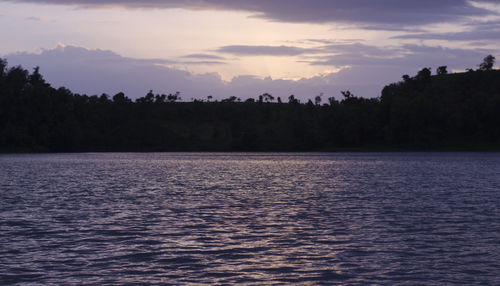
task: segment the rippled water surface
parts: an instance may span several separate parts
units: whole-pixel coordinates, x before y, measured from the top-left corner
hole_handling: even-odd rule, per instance
[[[500,285],[500,153],[434,153],[289,154],[203,153],[159,153],[155,154],[92,154],[0,155],[0,284],[110,285],[135,284],[349,284],[429,284],[438,285],[457,284]]]

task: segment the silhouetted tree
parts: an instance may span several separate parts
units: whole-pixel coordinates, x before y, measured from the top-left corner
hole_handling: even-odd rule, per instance
[[[109,103],[110,102],[109,95],[105,93],[102,93],[100,97],[99,95],[99,102],[103,104]],[[72,93],[68,90],[67,91],[68,93]]]
[[[448,66],[442,66],[438,67],[436,71],[437,75],[444,75],[448,74],[447,67]]]
[[[484,58],[482,63],[479,66],[479,70],[486,71],[492,70],[495,62],[495,58],[493,55],[489,55]]]
[[[322,100],[323,93],[320,93],[319,95],[315,97],[315,105],[320,105],[320,104]]]
[[[44,84],[45,82],[42,75],[41,75],[39,71],[39,66],[35,67],[33,72],[29,77],[29,81],[31,85]]]
[[[181,92],[177,92],[174,94],[170,94],[167,96],[167,100],[170,102],[175,102],[179,100],[181,100],[180,93]]]
[[[154,94],[152,90],[150,90],[145,96],[136,100],[139,103],[153,103],[155,98]]]
[[[28,71],[19,66],[17,66],[9,69],[6,76],[6,80],[9,82],[10,88],[13,88],[12,92],[16,92],[23,88],[26,84],[27,83],[29,74]]]
[[[267,102],[271,102],[275,99],[274,98],[271,94],[267,93],[265,93],[261,95],[264,101]]]
[[[418,72],[415,78],[415,79],[420,80],[426,80],[430,78],[431,76],[431,68],[424,68]]]
[[[166,97],[168,97],[164,94],[156,94],[155,97],[155,103],[157,104],[161,104],[166,102]]]
[[[299,102],[299,100],[295,98],[295,97],[293,94],[289,96],[288,99],[288,103],[294,104],[298,104]]]
[[[112,99],[114,103],[122,104],[127,103],[131,103],[131,100],[125,96],[126,95],[122,92],[118,92],[120,93],[115,94]]]
[[[7,61],[1,58],[0,59],[0,77],[3,77],[6,71],[7,65],[8,65]]]
[[[338,102],[335,98],[336,97],[330,97],[329,96],[328,101],[330,105],[331,106],[333,106],[339,103]]]
[[[235,102],[241,100],[235,96],[232,96],[226,99],[223,99],[222,102]]]
[[[354,96],[349,90],[345,91],[341,91],[341,93],[344,97],[346,99],[350,98]]]

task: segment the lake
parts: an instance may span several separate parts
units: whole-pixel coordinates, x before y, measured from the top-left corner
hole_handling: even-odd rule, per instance
[[[268,285],[277,284],[326,285],[337,284],[446,285],[453,284],[500,285],[500,153],[186,153],[104,153],[100,154],[46,154],[0,155],[0,284],[112,285],[167,284],[241,284]]]

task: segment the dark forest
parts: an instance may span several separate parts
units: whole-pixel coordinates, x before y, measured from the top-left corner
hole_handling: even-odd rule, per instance
[[[500,151],[500,70],[493,70],[494,57],[488,55],[476,71],[471,69],[463,73],[448,73],[445,66],[439,67],[433,76],[431,68],[424,68],[412,77],[404,74],[401,81],[386,86],[378,98],[361,98],[346,90],[341,92],[342,99],[315,97],[303,103],[291,95],[287,98],[276,98],[268,93],[243,101],[234,96],[220,101],[204,100],[182,101],[179,93],[166,95],[150,92],[134,101],[122,93],[111,96],[105,94],[91,96],[76,94],[63,87],[56,89],[46,82],[37,67],[31,73],[19,66],[9,68],[5,60],[0,59],[0,152],[85,152],[132,151],[145,152],[168,151],[412,151]]]

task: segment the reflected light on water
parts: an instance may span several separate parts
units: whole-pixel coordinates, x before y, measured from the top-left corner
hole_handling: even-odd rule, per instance
[[[243,153],[203,154],[104,154],[0,155],[0,284],[24,283],[61,284],[124,284],[128,283],[205,284],[418,284],[437,283],[496,284],[499,259],[500,219],[498,207],[500,203],[500,154],[402,154],[247,154]]]

